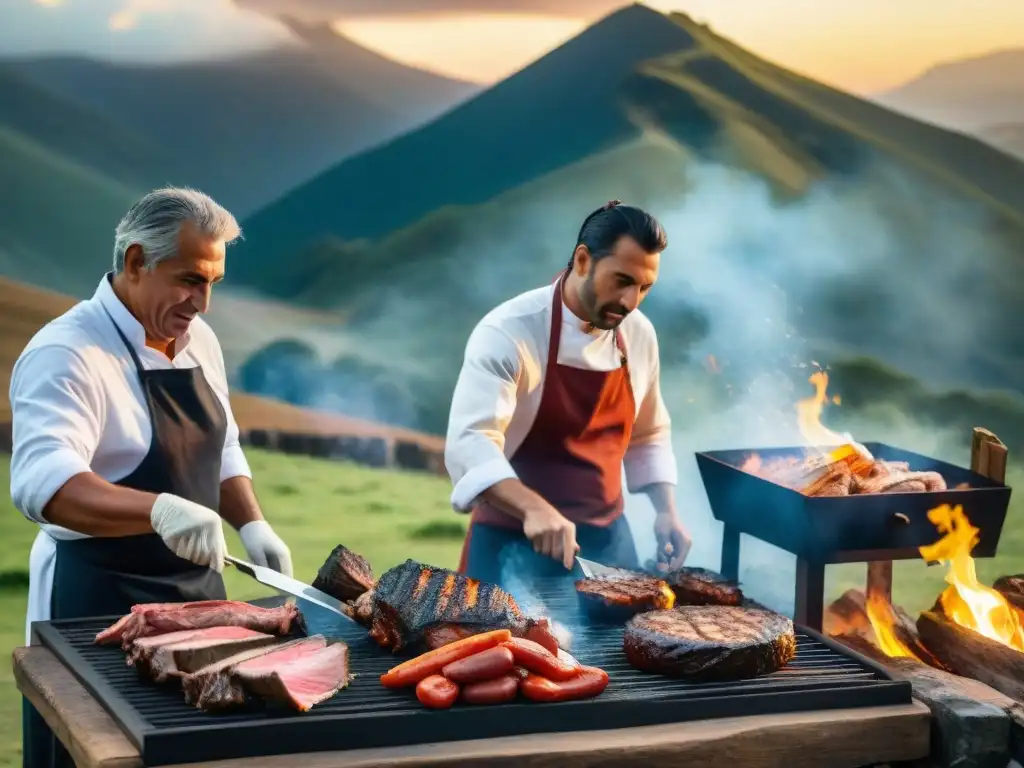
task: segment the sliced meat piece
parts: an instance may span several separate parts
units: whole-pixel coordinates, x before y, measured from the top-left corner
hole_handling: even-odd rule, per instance
[[[668,609],[674,605],[675,595],[665,580],[656,577],[637,573],[628,573],[628,575],[615,575],[581,579],[574,582],[581,606],[591,619],[598,621],[623,621],[631,616],[654,609]]]
[[[353,600],[372,589],[375,582],[371,567],[367,560],[342,545],[337,545],[319,570],[312,586],[344,602]]]
[[[742,604],[744,598],[741,590],[736,583],[711,570],[697,567],[684,567],[666,573],[661,576],[669,585],[676,597],[676,605],[725,605],[738,606]]]
[[[321,634],[310,637],[244,651],[185,675],[182,679],[182,686],[186,702],[203,709],[227,708],[243,704],[245,700],[245,692],[239,681],[232,678],[230,674],[231,669],[244,661],[272,653],[282,652],[294,648],[303,648],[299,655],[326,647],[326,639]]]
[[[371,592],[370,634],[379,645],[394,651],[425,641],[428,629],[443,624],[475,627],[477,633],[505,627],[511,631],[526,632],[527,620],[511,595],[495,585],[477,581],[450,570],[424,565],[411,559],[383,574]]]
[[[240,663],[231,670],[231,677],[240,683],[248,694],[270,701],[282,702],[299,711],[307,711],[317,704],[332,697],[349,682],[348,657],[348,646],[342,642],[335,642],[325,647],[308,650],[305,646],[277,651]]]
[[[349,603],[353,610],[353,618],[359,623],[366,627],[370,627],[372,620],[373,601],[372,600],[373,594],[372,590],[361,595]]]
[[[158,683],[179,677],[246,650],[271,645],[279,640],[276,636],[240,627],[227,626],[177,632],[143,638],[134,641],[129,652],[129,664],[134,664],[141,674]]]
[[[142,604],[133,607],[131,613],[97,635],[96,643],[120,643],[125,650],[129,649],[133,641],[139,638],[185,630],[229,626],[236,626],[281,636],[292,633],[305,634],[305,626],[298,608],[292,603],[273,608],[264,608],[240,601],[213,600],[186,603]]]
[[[696,681],[722,681],[752,678],[779,670],[795,656],[796,642],[793,624],[788,618],[770,611],[729,606],[684,606],[675,609],[649,612],[633,617],[626,625],[622,647],[630,664],[637,669],[670,677],[690,679]]]

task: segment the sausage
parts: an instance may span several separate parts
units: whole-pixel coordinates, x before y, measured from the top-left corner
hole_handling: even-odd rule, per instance
[[[446,665],[484,650],[497,646],[511,638],[511,633],[507,628],[474,635],[427,652],[394,667],[382,675],[380,681],[385,687],[394,688],[412,686],[429,676],[439,674]]]
[[[507,674],[497,678],[474,683],[461,687],[461,700],[466,703],[480,705],[505,703],[515,698],[520,684],[519,678],[513,674]]]
[[[459,686],[441,675],[432,675],[418,682],[415,690],[417,699],[426,706],[433,709],[446,709],[451,707],[459,696],[460,690]]]
[[[581,667],[579,674],[568,681],[556,682],[538,675],[532,674],[519,685],[525,697],[536,702],[559,702],[593,697],[599,695],[607,686],[609,679],[607,672],[597,667]]]
[[[507,674],[512,671],[515,661],[512,651],[503,645],[497,647],[493,647],[449,664],[442,669],[442,674],[451,681],[460,684],[467,684],[490,680]]]
[[[554,681],[564,681],[576,676],[580,669],[578,664],[572,664],[562,660],[557,656],[539,644],[527,639],[514,637],[501,645],[510,650],[514,658],[515,663],[531,672]]]

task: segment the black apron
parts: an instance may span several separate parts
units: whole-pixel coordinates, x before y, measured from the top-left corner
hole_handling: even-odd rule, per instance
[[[52,620],[128,614],[132,606],[140,603],[227,599],[222,575],[207,567],[197,565],[174,554],[156,533],[110,538],[89,538],[57,542],[51,605]],[[173,494],[215,510],[219,509],[221,464],[227,425],[226,412],[199,367],[145,370],[137,352],[111,318],[137,370],[152,426],[149,451],[135,470],[114,484],[156,494]],[[63,768],[75,765],[41,716],[25,698],[23,702],[23,767],[28,768]]]

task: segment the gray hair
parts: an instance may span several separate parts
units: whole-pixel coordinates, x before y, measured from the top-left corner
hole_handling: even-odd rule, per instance
[[[114,274],[120,274],[124,269],[126,252],[133,243],[142,247],[145,269],[152,269],[160,262],[177,255],[179,230],[184,222],[190,221],[206,236],[230,243],[241,236],[241,229],[234,216],[208,196],[194,189],[167,187],[150,192],[133,205],[116,228],[113,255]]]

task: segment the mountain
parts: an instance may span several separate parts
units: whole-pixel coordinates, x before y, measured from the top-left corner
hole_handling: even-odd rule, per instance
[[[110,263],[114,228],[143,186],[146,178],[170,173],[173,166],[154,144],[98,114],[57,97],[28,82],[6,66],[0,64],[0,274],[80,295],[91,293],[102,270]]]
[[[1019,158],[1024,160],[1024,122],[995,125],[980,129],[976,134],[983,140]]]
[[[1024,122],[1024,48],[1000,51],[976,57],[948,62],[934,66],[910,82],[875,97],[878,102],[922,120],[966,131],[972,131],[995,124]]]
[[[100,114],[110,122],[147,139],[175,160],[176,176],[208,192],[241,215],[268,202],[341,159],[419,125],[476,91],[477,86],[409,68],[374,53],[324,27],[292,23],[296,44],[225,60],[172,64],[119,64],[77,57],[51,57],[8,61],[18,74],[57,97]],[[166,183],[166,177],[147,175],[147,187]]]
[[[789,193],[800,193],[818,178],[853,174],[870,162],[892,161],[930,175],[940,184],[1014,218],[1024,215],[1024,168],[1007,168],[1002,154],[979,142],[927,125],[799,76],[756,57],[681,14],[667,16],[635,4],[610,15],[523,70],[423,127],[338,164],[247,219],[240,281],[282,297],[310,276],[289,257],[306,245],[332,238],[349,242],[380,237],[410,225],[437,208],[479,204],[534,179],[654,131],[686,146],[693,154],[756,169]]]
[[[232,279],[301,306],[345,307],[348,331],[365,341],[347,355],[352,362],[412,394],[426,429],[442,428],[465,340],[475,322],[496,303],[550,279],[566,261],[583,215],[613,196],[647,207],[664,221],[671,241],[658,286],[644,306],[659,330],[664,367],[679,378],[677,399],[699,387],[690,378],[709,356],[724,361],[734,398],[765,376],[802,377],[808,361],[868,357],[941,388],[1017,390],[1024,371],[1024,330],[1015,317],[1024,299],[1024,164],[973,138],[918,121],[772,65],[680,14],[667,16],[633,5],[610,16],[526,69],[420,129],[340,164],[248,219]],[[296,350],[279,347],[281,376],[295,368]],[[267,352],[259,356],[261,371],[272,366]]]

